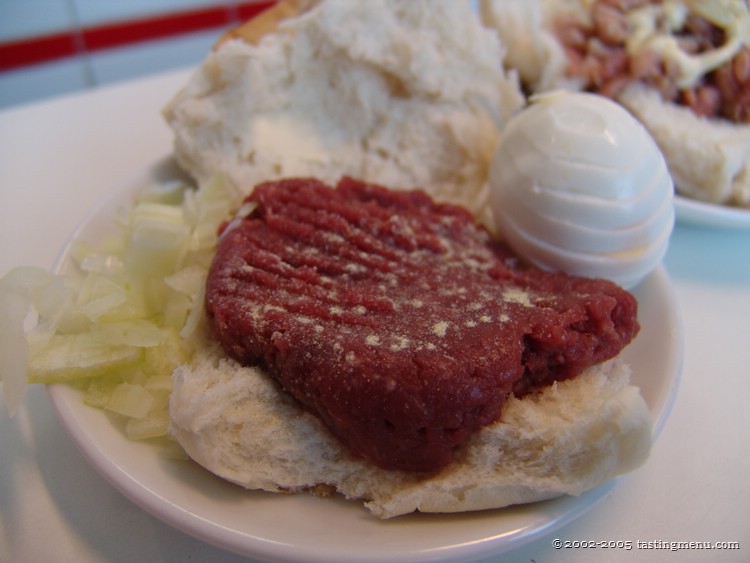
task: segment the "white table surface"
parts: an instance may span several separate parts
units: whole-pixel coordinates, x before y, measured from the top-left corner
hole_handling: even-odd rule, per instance
[[[604,499],[574,523],[494,560],[515,562],[624,561],[750,561],[750,324],[750,230],[719,230],[678,224],[665,261],[679,300],[684,324],[685,350],[681,387],[671,415],[646,465],[617,482]],[[171,150],[171,133],[159,114],[161,108],[186,79],[187,71],[180,71],[0,112],[0,275],[19,265],[51,266],[64,240],[98,199]],[[0,561],[16,562],[175,561],[210,561],[216,563],[246,560],[181,533],[156,519],[114,490],[88,465],[58,423],[43,387],[32,387],[16,417],[9,418],[4,406],[0,406]],[[740,542],[739,551],[638,549],[637,542]],[[633,549],[553,549],[553,539],[632,541]]]

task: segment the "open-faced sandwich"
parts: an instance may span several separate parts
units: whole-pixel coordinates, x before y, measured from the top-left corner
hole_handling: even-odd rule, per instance
[[[617,99],[644,124],[658,143],[667,161],[678,193],[701,201],[750,208],[750,11],[745,0],[486,0],[481,3],[483,21],[498,32],[507,49],[506,66],[517,70],[528,92],[540,92],[560,88],[591,91]]]
[[[338,494],[362,501],[375,516],[386,518],[412,512],[455,512],[493,508],[582,493],[643,463],[650,450],[652,421],[621,352],[639,333],[637,299],[613,280],[559,271],[561,264],[536,266],[498,239],[505,204],[488,193],[500,183],[513,183],[520,213],[525,196],[543,206],[556,201],[581,221],[544,217],[567,264],[606,264],[618,270],[636,256],[628,280],[636,283],[661,260],[672,224],[671,184],[659,150],[620,107],[598,106],[597,113],[563,97],[532,103],[558,153],[542,147],[529,160],[516,152],[529,144],[529,129],[516,125],[518,143],[498,144],[525,101],[515,72],[503,70],[507,49],[466,3],[452,1],[329,1],[321,3],[283,3],[261,18],[262,34],[250,23],[222,40],[163,111],[175,135],[174,156],[197,185],[142,193],[126,221],[123,237],[99,250],[74,246],[71,259],[82,280],[74,289],[44,277],[38,287],[48,318],[30,358],[30,380],[42,382],[78,379],[87,403],[129,416],[127,434],[142,439],[169,433],[192,459],[216,475],[250,489],[292,493]],[[50,316],[52,293],[64,303],[63,312]],[[633,131],[638,135],[634,150],[621,150]],[[547,175],[547,185],[530,181],[535,174]],[[613,144],[601,148],[605,132]]]
[[[193,459],[220,476],[254,490],[334,492],[365,501],[373,513],[385,518],[413,511],[451,512],[498,507],[582,492],[643,462],[650,446],[650,421],[644,402],[628,381],[628,367],[614,358],[638,331],[634,299],[610,282],[548,273],[527,266],[476,223],[487,213],[487,175],[500,130],[523,100],[514,75],[501,70],[505,49],[463,2],[338,2],[316,5],[262,38],[243,39],[241,30],[222,42],[164,112],[176,134],[175,155],[199,183],[224,173],[241,193],[260,183],[246,200],[243,213],[224,228],[206,288],[209,344],[177,371],[170,405],[171,431]]]

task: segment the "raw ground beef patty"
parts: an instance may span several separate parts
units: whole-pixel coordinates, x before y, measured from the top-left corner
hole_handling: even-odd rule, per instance
[[[225,226],[207,281],[206,308],[212,330],[228,354],[242,363],[261,366],[303,405],[316,414],[350,451],[386,469],[435,471],[449,463],[455,449],[475,430],[497,419],[506,396],[575,376],[586,367],[614,356],[638,333],[637,302],[633,296],[610,282],[539,271],[523,266],[510,250],[496,241],[462,208],[434,203],[423,191],[397,192],[344,177],[335,189],[313,179],[291,179],[258,185],[247,200],[258,206],[248,215]]]

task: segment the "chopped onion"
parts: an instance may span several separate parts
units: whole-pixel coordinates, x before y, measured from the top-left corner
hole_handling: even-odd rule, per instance
[[[141,386],[127,383],[121,383],[114,388],[106,406],[107,410],[133,418],[138,419],[145,417],[150,410],[153,402],[153,398],[150,392]]]
[[[202,304],[205,297],[205,285],[201,285],[198,295],[195,296],[191,305],[190,312],[180,333],[181,338],[188,338],[195,333],[203,314],[203,309]]]
[[[146,202],[167,204],[172,205],[179,205],[182,203],[185,191],[187,186],[182,182],[178,180],[173,180],[160,183],[156,183],[148,185],[136,196],[136,203]]]
[[[204,285],[207,274],[207,269],[198,265],[190,265],[165,278],[165,282],[169,287],[182,294],[189,296],[194,297],[200,293]]]
[[[168,409],[162,409],[157,411],[153,411],[141,418],[133,418],[127,422],[125,430],[128,438],[135,440],[139,440],[155,438],[168,435],[169,421]]]
[[[21,267],[10,271],[0,279],[0,350],[3,365],[0,369],[0,378],[7,408],[11,416],[15,413],[23,398],[26,389],[29,349],[24,332],[24,326],[31,311],[31,306],[36,296],[43,294],[45,289],[55,282],[55,276],[41,269],[32,267]]]
[[[129,242],[125,256],[125,267],[129,274],[144,277],[170,275],[181,262],[188,249],[190,237],[190,226],[185,223],[182,209],[170,205],[154,203],[141,203],[134,208],[130,218],[129,231]]]
[[[109,344],[116,345],[124,344],[125,345],[141,347],[151,347],[159,345],[166,337],[166,331],[160,328],[152,322],[142,319],[133,319],[110,323],[102,323],[97,326],[97,337],[102,339]]]
[[[86,278],[82,287],[78,295],[77,304],[81,313],[82,313],[92,321],[96,321],[111,310],[128,301],[128,293],[125,287],[109,278],[99,274],[91,273]]]
[[[71,383],[83,389],[83,402],[125,417],[125,432],[130,439],[152,439],[168,435],[168,405],[173,369],[191,358],[191,339],[202,322],[205,278],[217,244],[219,227],[240,204],[240,197],[219,177],[196,190],[177,182],[150,185],[135,197],[131,208],[117,218],[119,234],[102,238],[96,245],[81,241],[72,243],[69,253],[71,264],[68,275],[58,276],[37,268],[18,268],[0,281],[0,355],[3,359],[2,378],[5,399],[11,414],[21,402],[26,383]],[[38,313],[36,325],[23,331],[30,311]],[[239,213],[247,214],[253,210],[244,205]]]
[[[112,344],[103,340],[95,333],[71,334],[70,335],[56,334],[41,346],[32,346],[28,366],[28,380],[32,383],[55,383],[104,375],[138,363],[143,360],[143,350],[139,347],[120,344]]]

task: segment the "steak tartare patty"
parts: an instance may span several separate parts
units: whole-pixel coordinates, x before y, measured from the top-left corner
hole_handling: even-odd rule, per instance
[[[611,282],[542,271],[526,267],[508,248],[496,241],[461,207],[435,203],[422,191],[399,192],[344,177],[335,189],[313,179],[290,179],[258,185],[247,200],[257,206],[248,216],[231,222],[224,229],[206,284],[206,311],[214,333],[227,353],[243,364],[262,366],[289,393],[318,417],[351,452],[387,469],[435,471],[450,463],[454,451],[475,430],[496,420],[509,393],[523,394],[557,380],[572,378],[585,368],[615,356],[638,333],[637,302],[632,295]]]

